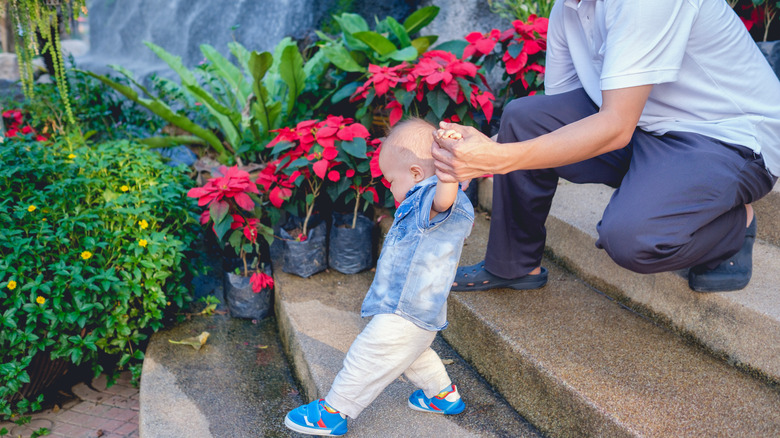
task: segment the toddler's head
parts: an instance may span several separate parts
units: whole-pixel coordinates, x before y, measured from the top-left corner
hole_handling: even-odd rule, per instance
[[[408,191],[417,183],[435,174],[434,161],[431,154],[431,150],[433,143],[433,134],[436,129],[433,125],[419,118],[410,118],[398,123],[390,132],[382,145],[379,158],[379,166],[385,178],[391,185],[391,191],[396,201],[400,203],[404,200]]]

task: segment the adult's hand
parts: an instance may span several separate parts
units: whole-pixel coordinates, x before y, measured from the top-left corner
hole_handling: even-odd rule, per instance
[[[465,181],[487,174],[494,173],[496,156],[495,152],[498,144],[483,134],[475,128],[456,124],[441,122],[440,129],[447,131],[454,131],[461,135],[459,139],[450,138],[450,136],[434,136],[437,147],[432,148],[432,154],[435,161],[436,173],[440,180],[447,182]]]

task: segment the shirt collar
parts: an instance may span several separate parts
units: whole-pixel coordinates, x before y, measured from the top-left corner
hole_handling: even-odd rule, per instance
[[[434,175],[421,181],[416,184],[408,191],[406,195],[407,200],[410,196],[421,188],[430,185],[437,183],[438,181],[437,177]]]

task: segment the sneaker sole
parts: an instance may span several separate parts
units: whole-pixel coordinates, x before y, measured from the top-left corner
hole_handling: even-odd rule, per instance
[[[461,409],[456,412],[451,412],[439,411],[431,409],[424,409],[408,400],[407,399],[407,404],[410,409],[417,411],[445,415],[453,415],[461,413],[465,408],[465,404],[462,409]]]
[[[287,417],[285,417],[285,426],[290,429],[296,432],[304,434],[322,436],[341,436],[345,434],[334,434],[329,430],[318,429],[305,427],[293,422]]]

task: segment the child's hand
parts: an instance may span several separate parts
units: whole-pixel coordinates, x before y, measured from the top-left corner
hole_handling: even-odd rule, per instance
[[[462,139],[462,135],[458,132],[451,130],[438,129],[436,132],[436,136],[440,139],[449,139],[458,140]]]

